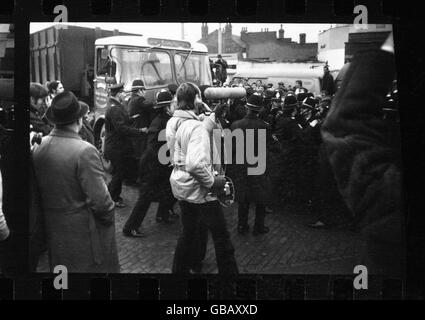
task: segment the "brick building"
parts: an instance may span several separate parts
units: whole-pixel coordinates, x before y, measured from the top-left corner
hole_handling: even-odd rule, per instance
[[[282,27],[277,31],[269,31],[267,27],[259,32],[248,32],[247,28],[242,28],[240,36],[232,35],[232,23],[226,23],[221,39],[221,43],[222,53],[237,53],[240,60],[244,58],[250,60],[265,61],[290,62],[317,61],[317,43],[306,43],[306,34],[302,32],[299,36],[299,42],[295,42],[290,38],[285,38]],[[218,45],[219,31],[215,29],[212,33],[208,33],[208,24],[202,23],[202,37],[198,42],[205,44],[207,46],[209,53],[218,53]]]

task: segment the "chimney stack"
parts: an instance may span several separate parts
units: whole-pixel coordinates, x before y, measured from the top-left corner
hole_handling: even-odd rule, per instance
[[[278,37],[279,39],[283,39],[284,37],[284,29],[282,27],[282,23],[278,33]]]
[[[299,36],[300,40],[299,41],[300,44],[305,44],[306,42],[306,35],[305,33],[301,33]]]

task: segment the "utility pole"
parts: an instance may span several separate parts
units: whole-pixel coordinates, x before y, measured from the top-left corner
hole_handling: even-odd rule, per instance
[[[181,23],[181,39],[184,40],[185,40],[185,34],[184,27],[184,23]]]

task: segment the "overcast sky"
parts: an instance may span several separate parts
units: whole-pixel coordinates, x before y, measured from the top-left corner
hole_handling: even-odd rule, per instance
[[[118,29],[119,31],[140,34],[147,36],[175,39],[182,39],[182,23],[69,23],[69,24],[87,27],[99,27],[108,30]],[[294,41],[299,42],[299,33],[306,33],[306,42],[317,42],[319,32],[327,30],[332,24],[282,24],[286,38],[290,37]],[[232,26],[232,33],[239,36],[242,27],[247,27],[249,32],[260,31],[267,28],[271,31],[278,31],[280,28],[280,24],[233,23]],[[184,39],[196,42],[201,38],[201,23],[184,23]],[[53,23],[30,23],[30,34],[53,25]],[[219,23],[208,23],[209,34],[219,27]],[[225,23],[220,25],[224,29]]]

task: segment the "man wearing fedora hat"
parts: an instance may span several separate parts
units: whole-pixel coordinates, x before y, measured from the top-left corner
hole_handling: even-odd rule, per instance
[[[96,148],[87,142],[83,141],[78,133],[83,123],[83,116],[88,112],[86,104],[80,104],[74,94],[68,90],[55,96],[46,114],[47,119],[54,124],[54,130],[47,136],[43,137],[41,144],[36,146],[33,152],[33,162],[35,176],[41,200],[42,219],[37,222],[44,221],[44,227],[35,229],[44,231],[46,236],[51,268],[57,265],[65,265],[69,272],[119,272],[119,265],[115,238],[114,213],[114,204],[108,191],[104,178],[104,172],[100,156]]]
[[[153,109],[153,104],[149,102],[145,99],[145,88],[144,83],[141,79],[137,79],[133,81],[131,90],[132,92],[128,105],[129,116],[133,119],[133,126],[139,129],[143,129],[144,133],[140,136],[133,139],[134,154],[136,159],[140,159],[146,147],[147,139],[147,131],[149,127],[150,123],[152,119]]]
[[[133,149],[132,138],[136,138],[145,134],[145,130],[135,128],[130,125],[130,118],[128,113],[116,96],[123,90],[123,83],[111,86],[110,90],[112,96],[110,97],[105,117],[105,128],[106,134],[104,155],[106,159],[111,161],[112,167],[112,178],[108,186],[112,198],[115,202],[117,207],[124,207],[125,205],[121,197],[122,184],[128,170],[131,165],[131,161],[133,156]]]
[[[123,229],[123,234],[130,237],[141,237],[145,235],[139,229],[142,223],[151,203],[155,201],[159,201],[159,207],[157,213],[157,222],[172,223],[169,213],[170,208],[175,201],[171,189],[169,179],[171,172],[171,167],[161,164],[158,159],[158,154],[161,148],[166,142],[157,140],[161,130],[165,129],[168,121],[171,117],[170,106],[173,96],[168,90],[164,90],[157,93],[156,102],[153,108],[157,113],[149,127],[148,134],[147,145],[141,157],[139,165],[139,179],[140,183],[138,199]]]
[[[255,224],[253,230],[253,235],[263,234],[269,232],[269,228],[264,225],[266,211],[266,207],[268,200],[267,180],[265,174],[259,175],[248,175],[247,170],[248,164],[235,164],[230,167],[231,170],[229,174],[232,178],[236,187],[235,199],[238,203],[238,232],[242,234],[246,233],[249,229],[248,220],[248,216],[250,203],[254,203],[256,206]],[[248,110],[247,115],[242,119],[234,122],[231,126],[231,130],[242,129],[244,132],[244,137],[247,137],[247,129],[254,129],[257,136],[259,129],[269,130],[271,126],[259,118],[259,114],[263,106],[263,99],[261,95],[257,93],[250,96],[247,101],[246,106]],[[254,152],[258,155],[258,149]],[[248,147],[244,145],[245,150]],[[236,159],[235,155],[232,159]],[[258,142],[258,139],[253,140]]]

